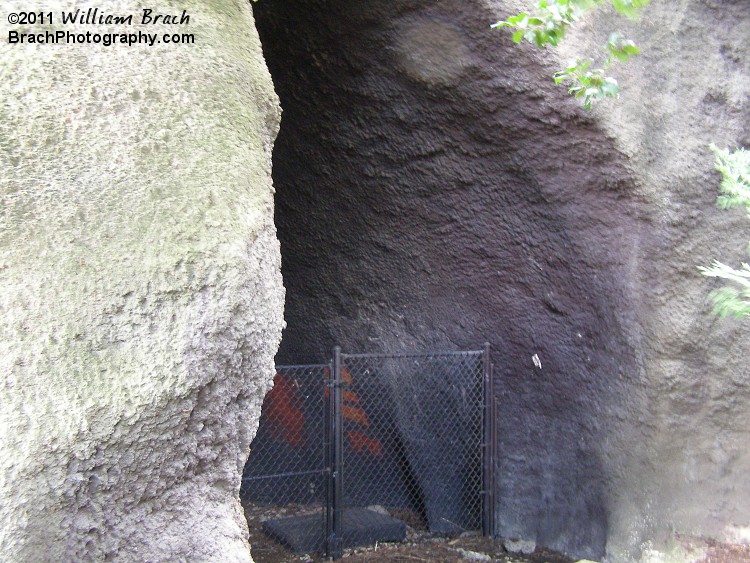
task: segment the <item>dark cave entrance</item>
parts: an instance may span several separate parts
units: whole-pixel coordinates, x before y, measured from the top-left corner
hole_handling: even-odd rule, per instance
[[[540,78],[548,72],[526,52],[500,40],[487,24],[498,18],[481,2],[464,2],[458,10],[446,3],[411,0],[382,3],[359,0],[266,0],[252,5],[266,58],[284,112],[273,155],[278,237],[281,242],[287,324],[277,359],[280,363],[326,361],[334,343],[349,350],[395,353],[414,350],[471,349],[488,340],[494,349],[499,385],[494,391],[501,412],[496,516],[500,535],[531,538],[545,546],[586,557],[601,557],[607,537],[606,480],[600,461],[600,441],[606,425],[597,413],[628,397],[627,383],[615,379],[636,362],[612,303],[629,300],[623,282],[630,228],[626,192],[628,175],[621,156],[591,118]],[[535,354],[543,369],[530,360]]]

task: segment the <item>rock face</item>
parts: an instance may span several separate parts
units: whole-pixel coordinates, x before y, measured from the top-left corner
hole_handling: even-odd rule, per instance
[[[620,79],[626,90],[619,101],[595,112],[598,122],[620,152],[627,156],[637,181],[636,191],[646,215],[638,228],[629,281],[638,305],[636,311],[646,419],[627,423],[623,429],[642,445],[638,456],[626,456],[610,502],[610,554],[624,560],[638,547],[651,549],[653,545],[632,546],[629,531],[635,529],[659,549],[666,529],[689,535],[704,535],[730,542],[750,542],[750,482],[740,476],[750,471],[750,453],[745,445],[750,437],[750,371],[745,360],[750,352],[750,322],[719,321],[707,315],[706,294],[719,284],[696,275],[695,266],[717,259],[736,265],[746,260],[750,228],[745,213],[716,210],[714,204],[720,178],[707,145],[713,142],[722,147],[750,146],[750,48],[750,3],[731,1],[685,2],[679,8],[655,1],[638,24],[618,21],[645,51],[641,60],[620,70]],[[560,57],[591,46],[598,27],[615,25],[615,18],[603,11],[573,36]]]
[[[169,13],[187,10],[191,21],[185,26],[135,26],[125,31],[194,34],[194,45],[9,45],[6,14],[30,9],[25,2],[5,2],[0,50],[0,139],[2,170],[0,189],[0,548],[3,559],[18,561],[177,561],[250,561],[246,527],[237,498],[241,471],[256,424],[262,399],[273,378],[272,362],[280,337],[283,298],[279,251],[272,220],[271,149],[280,114],[247,1],[235,0],[187,1]],[[98,5],[107,14],[137,14],[133,2],[112,0]],[[65,30],[83,33],[122,32],[121,26],[66,25]],[[16,30],[44,33],[49,26],[38,25]],[[59,18],[58,6],[35,6]]]
[[[473,348],[488,339],[495,350],[499,436],[497,534],[585,557],[629,561],[667,545],[671,532],[736,540],[750,524],[749,458],[746,448],[750,416],[747,325],[710,318],[706,296],[712,285],[694,267],[718,257],[733,264],[743,257],[750,234],[743,213],[720,212],[713,207],[718,181],[707,144],[748,145],[748,46],[750,5],[740,1],[653,3],[640,25],[631,25],[646,54],[618,72],[625,91],[621,99],[587,113],[549,78],[568,56],[621,23],[605,10],[558,52],[520,48],[488,24],[521,9],[521,2],[399,0],[394,2],[289,0],[259,3],[256,12],[261,39],[286,114],[274,155],[279,237],[282,245],[289,326],[279,354],[284,361],[319,360],[335,342],[350,350]]]

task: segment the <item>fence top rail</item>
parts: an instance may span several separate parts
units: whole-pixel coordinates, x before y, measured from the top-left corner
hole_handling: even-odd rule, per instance
[[[357,359],[374,358],[416,358],[449,357],[469,357],[480,356],[485,352],[482,350],[471,350],[467,351],[447,351],[416,353],[341,353],[342,359],[351,358]]]
[[[305,369],[325,369],[330,367],[330,364],[325,363],[321,364],[284,364],[276,365],[275,368],[278,372],[280,370]]]

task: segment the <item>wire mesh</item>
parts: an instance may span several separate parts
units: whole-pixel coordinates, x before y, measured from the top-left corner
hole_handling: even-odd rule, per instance
[[[339,378],[343,387],[342,402],[343,449],[343,508],[378,505],[416,525],[420,523],[432,532],[446,534],[480,529],[482,516],[483,376],[483,352],[468,352],[394,356],[359,354],[342,354]]]
[[[300,534],[307,537],[319,537],[319,545],[313,546],[311,551],[321,551],[324,547],[323,529],[325,525],[328,466],[326,455],[326,387],[330,372],[329,365],[302,365],[298,366],[278,366],[273,386],[264,399],[257,434],[251,445],[248,460],[245,466],[240,494],[252,533],[267,529],[269,523],[286,517],[307,516],[296,525],[309,528],[300,530]]]
[[[488,427],[483,426],[484,392],[488,351],[401,355],[343,354],[336,348],[332,365],[278,366],[274,386],[265,398],[259,425],[244,472],[241,495],[252,533],[261,529],[276,539],[267,524],[285,517],[306,516],[298,520],[299,534],[315,540],[304,545],[304,551],[323,551],[337,558],[348,541],[347,509],[352,520],[356,511],[365,508],[393,517],[418,530],[450,535],[483,527],[483,484],[487,479],[487,464],[483,465]],[[263,555],[253,551],[254,559],[264,561]]]

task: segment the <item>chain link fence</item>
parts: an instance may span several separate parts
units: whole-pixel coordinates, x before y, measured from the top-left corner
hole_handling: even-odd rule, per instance
[[[327,436],[328,412],[326,392],[331,372],[331,365],[297,365],[293,366],[277,366],[273,387],[266,395],[262,408],[258,431],[251,445],[249,457],[245,467],[240,494],[252,533],[260,530],[293,550],[315,552],[326,550],[320,530],[324,530],[327,513],[327,487],[330,471]],[[292,517],[297,519],[291,543],[278,536],[274,523]]]
[[[367,354],[343,354],[336,348],[331,364],[307,366],[278,366],[274,387],[264,402],[259,428],[244,473],[241,494],[251,528],[259,529],[294,552],[324,552],[328,557],[339,557],[344,547],[404,538],[406,525],[439,534],[452,534],[481,529],[486,536],[493,530],[494,425],[493,402],[487,400],[492,383],[488,347],[479,351],[397,355]]]

